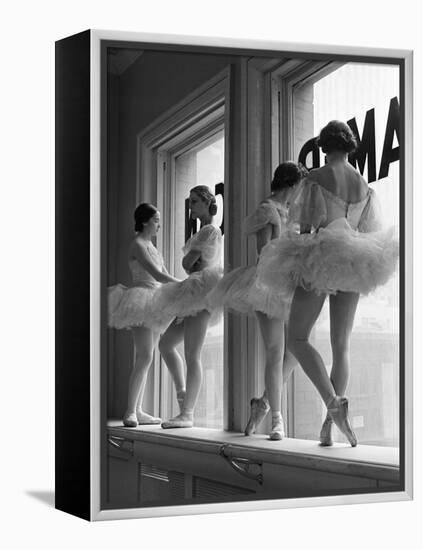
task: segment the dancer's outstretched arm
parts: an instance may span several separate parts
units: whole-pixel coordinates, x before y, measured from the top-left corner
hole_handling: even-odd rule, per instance
[[[161,270],[154,264],[146,247],[137,241],[136,241],[132,250],[132,252],[143,268],[159,282],[163,283],[174,282],[179,282],[179,279],[176,278]]]

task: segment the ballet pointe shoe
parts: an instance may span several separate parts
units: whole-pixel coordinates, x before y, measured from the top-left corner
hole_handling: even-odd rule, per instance
[[[260,398],[252,398],[250,403],[251,407],[250,417],[244,432],[246,436],[249,436],[255,432],[258,426],[266,416],[270,409],[267,399],[262,397]]]
[[[354,447],[357,445],[357,439],[351,427],[348,416],[348,399],[345,397],[336,396],[328,403],[328,413],[336,425],[340,430],[344,434],[348,440],[351,446]]]
[[[123,423],[125,427],[127,427],[134,428],[138,426],[138,422],[136,414],[134,412],[130,413],[125,413],[123,420]]]
[[[284,430],[283,420],[281,416],[280,418],[276,419],[272,419],[272,427],[271,431],[269,435],[269,439],[274,441],[278,441],[283,439],[285,435]]]
[[[161,424],[162,420],[161,418],[152,416],[142,411],[137,411],[136,414],[137,421],[139,425],[148,425]]]
[[[193,412],[189,409],[183,409],[180,414],[175,417],[168,420],[162,423],[161,426],[163,429],[182,428],[188,428],[193,427]]]
[[[332,446],[333,444],[332,435],[332,431],[333,421],[328,412],[327,415],[323,423],[320,433],[320,446]]]

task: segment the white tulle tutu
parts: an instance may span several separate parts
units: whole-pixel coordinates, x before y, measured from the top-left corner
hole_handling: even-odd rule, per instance
[[[208,294],[216,285],[222,277],[222,268],[218,266],[204,268],[203,270],[191,274],[183,281],[176,283],[169,283],[162,285],[153,300],[154,306],[153,318],[158,315],[170,316],[173,318],[182,318],[194,316],[201,311],[208,310],[212,314],[208,325],[211,326],[218,323],[222,314],[222,309],[210,307],[206,298]]]
[[[395,271],[399,254],[399,243],[393,228],[370,233],[364,233],[352,229],[345,218],[339,218],[317,232],[309,234],[300,234],[288,229],[280,237],[270,242],[261,252],[257,273],[259,284],[282,291],[291,289],[292,283],[317,292],[332,294],[338,291],[351,291],[367,294],[388,281]]]
[[[287,319],[289,314],[289,307],[295,285],[289,290],[285,288],[283,293],[271,287],[258,284],[256,274],[257,270],[256,266],[249,266],[236,268],[224,276],[208,296],[209,307],[214,307],[221,308],[225,307],[238,312],[250,315],[254,315],[255,311],[259,311],[272,318]]]
[[[144,326],[156,332],[163,332],[172,321],[172,317],[163,313],[159,315],[154,311],[155,303],[155,295],[161,285],[153,285],[149,287],[136,286],[132,287],[127,287],[121,284],[118,284],[108,288],[108,322],[109,326],[117,329],[129,329],[132,327]]]

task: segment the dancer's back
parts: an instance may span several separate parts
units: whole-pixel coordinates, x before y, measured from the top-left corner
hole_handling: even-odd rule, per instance
[[[332,162],[318,169],[312,170],[307,178],[309,185],[313,186],[314,183],[315,189],[310,194],[310,200],[315,204],[305,204],[304,207],[309,210],[322,207],[318,205],[324,203],[325,215],[320,225],[324,227],[328,225],[333,221],[340,218],[346,218],[353,229],[357,228],[364,209],[370,197],[370,191],[367,183],[363,177],[347,162]]]

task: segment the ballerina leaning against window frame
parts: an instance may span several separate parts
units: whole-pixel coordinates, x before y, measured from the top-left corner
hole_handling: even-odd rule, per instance
[[[202,384],[203,372],[201,354],[208,327],[218,323],[222,312],[210,307],[206,300],[206,296],[220,280],[223,274],[221,264],[222,235],[220,229],[213,224],[213,218],[217,212],[216,197],[206,185],[198,185],[190,190],[189,203],[191,219],[200,220],[200,229],[186,243],[183,249],[182,265],[189,277],[179,283],[164,285],[157,294],[156,309],[158,315],[172,315],[174,320],[159,340],[159,349],[172,377],[175,387],[180,410],[178,415],[162,423],[162,428],[185,428],[192,427],[194,423],[194,412]],[[176,348],[180,342],[184,342],[184,353],[186,365],[186,381],[183,360]]]

